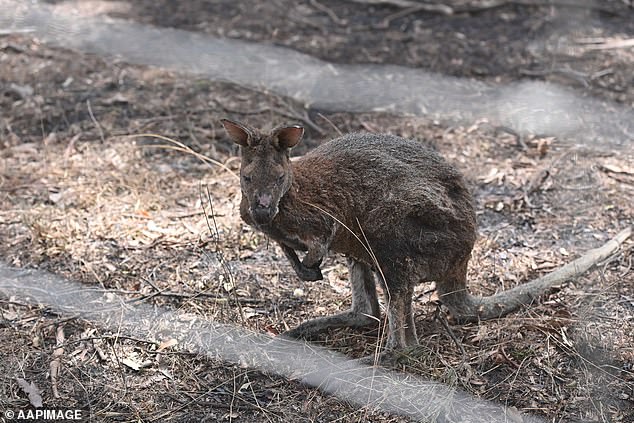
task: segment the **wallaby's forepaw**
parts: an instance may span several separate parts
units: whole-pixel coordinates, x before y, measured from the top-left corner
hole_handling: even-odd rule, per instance
[[[297,274],[299,278],[305,281],[313,281],[322,280],[323,276],[320,269],[318,265],[315,267],[307,267],[302,265],[295,269]]]

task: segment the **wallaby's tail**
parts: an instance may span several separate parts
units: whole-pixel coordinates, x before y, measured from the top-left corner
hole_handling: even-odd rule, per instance
[[[625,240],[630,237],[633,228],[629,227],[620,232],[612,239],[600,247],[591,250],[582,256],[550,273],[530,282],[515,287],[488,297],[479,297],[468,294],[464,298],[465,304],[459,309],[456,317],[458,321],[465,322],[498,318],[516,310],[522,306],[533,303],[536,299],[547,292],[555,286],[581,275],[595,265],[609,257],[617,251]]]

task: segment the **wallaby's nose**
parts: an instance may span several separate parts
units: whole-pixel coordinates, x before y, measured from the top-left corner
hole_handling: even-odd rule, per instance
[[[277,213],[277,208],[273,203],[273,199],[271,194],[262,193],[256,195],[254,203],[251,209],[251,214],[254,220],[259,224],[266,224],[270,223]]]
[[[271,206],[272,200],[272,196],[269,194],[261,194],[257,196],[257,207],[264,208],[270,208]]]

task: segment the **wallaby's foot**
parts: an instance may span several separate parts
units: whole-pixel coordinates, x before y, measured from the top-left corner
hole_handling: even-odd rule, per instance
[[[384,350],[379,353],[371,354],[365,357],[360,358],[356,360],[360,365],[365,366],[372,366],[393,367],[401,364],[404,357],[403,351],[399,350]]]
[[[330,329],[348,327],[356,329],[374,326],[378,326],[378,319],[368,315],[352,311],[348,311],[336,315],[312,319],[301,324],[297,327],[282,334],[282,336],[299,339],[312,340],[318,335]]]
[[[388,334],[385,346],[386,350],[401,350],[418,345],[415,324],[413,316],[412,304],[412,300],[414,284],[408,284],[404,290],[399,290],[393,289],[391,295],[386,298],[388,305],[387,311],[388,319]]]
[[[418,345],[413,346],[402,349],[386,349],[378,353],[372,354],[356,360],[359,364],[366,366],[374,366],[379,365],[384,367],[411,366],[420,365],[420,363],[426,363],[430,360],[427,358],[431,353],[429,348]]]

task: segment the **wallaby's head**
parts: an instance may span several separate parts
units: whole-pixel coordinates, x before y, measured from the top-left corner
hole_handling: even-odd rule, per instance
[[[277,214],[280,200],[285,193],[290,189],[292,182],[292,173],[290,161],[290,149],[299,143],[303,134],[303,128],[299,126],[277,127],[269,133],[263,133],[238,122],[222,119],[222,123],[229,136],[233,141],[241,146],[241,187],[243,197],[247,199],[249,207],[249,212],[256,223],[265,225],[270,223]]]

